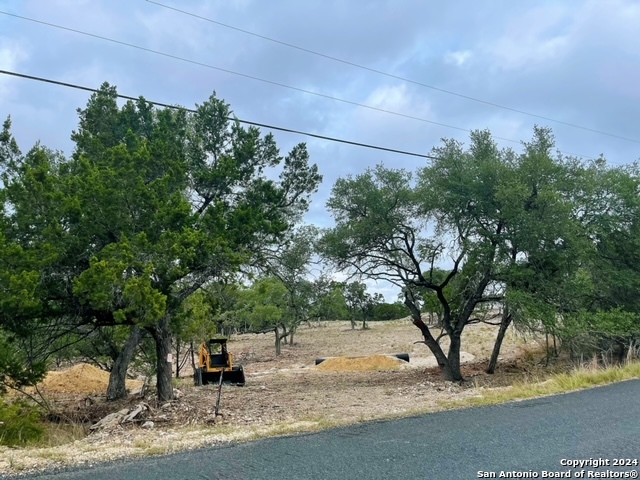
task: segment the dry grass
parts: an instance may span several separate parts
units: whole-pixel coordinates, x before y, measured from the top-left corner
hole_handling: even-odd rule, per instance
[[[640,378],[640,362],[630,362],[624,365],[601,367],[590,365],[577,368],[570,372],[551,375],[546,380],[540,378],[517,382],[510,386],[486,390],[477,396],[460,401],[447,402],[445,406],[449,408],[460,408],[470,406],[490,405],[574,391],[613,383],[627,380]]]
[[[42,437],[38,441],[35,446],[44,448],[55,447],[72,443],[87,436],[88,430],[85,425],[76,423],[45,423],[45,431]]]

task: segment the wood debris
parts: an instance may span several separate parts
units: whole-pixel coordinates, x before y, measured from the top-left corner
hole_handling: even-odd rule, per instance
[[[106,430],[110,429],[123,424],[142,421],[140,417],[144,413],[150,410],[149,404],[141,403],[130,409],[123,409],[108,415],[89,428],[91,431]]]

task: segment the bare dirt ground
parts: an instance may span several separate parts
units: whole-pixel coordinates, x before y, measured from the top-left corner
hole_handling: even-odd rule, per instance
[[[23,472],[77,464],[89,464],[121,457],[157,454],[270,435],[314,430],[361,421],[414,414],[441,409],[449,401],[476,395],[484,388],[508,385],[528,374],[527,360],[540,346],[509,331],[503,345],[499,370],[494,376],[484,373],[497,331],[496,327],[481,324],[468,326],[463,337],[463,374],[466,380],[461,386],[442,381],[431,352],[420,341],[419,331],[407,320],[371,323],[369,330],[352,330],[348,322],[331,322],[301,326],[296,333],[293,346],[284,346],[282,354],[276,358],[273,334],[233,336],[228,349],[236,355],[236,362],[244,365],[247,381],[245,387],[223,386],[220,417],[215,417],[216,386],[193,387],[190,368],[184,372],[185,377],[175,381],[177,400],[160,407],[152,394],[142,397],[138,394],[119,402],[106,402],[103,395],[96,392],[97,379],[105,372],[91,373],[91,369],[76,367],[73,375],[90,374],[92,382],[70,377],[65,391],[64,372],[53,373],[55,387],[46,388],[47,381],[40,387],[56,413],[52,418],[58,421],[73,420],[83,423],[86,428],[110,413],[143,404],[146,410],[134,421],[124,426],[91,432],[85,437],[70,443],[43,448],[12,449],[0,447],[0,474]],[[360,356],[409,353],[411,362],[393,362],[384,370],[362,372],[339,363],[336,370],[324,370],[315,366],[315,358],[341,356]]]

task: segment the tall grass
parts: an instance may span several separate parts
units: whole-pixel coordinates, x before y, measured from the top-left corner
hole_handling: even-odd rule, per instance
[[[70,422],[71,423],[48,423],[44,424],[43,435],[31,444],[34,446],[46,448],[59,446],[74,442],[87,436],[88,432],[87,426],[83,424]]]
[[[578,367],[568,373],[557,374],[544,381],[532,379],[515,383],[510,387],[488,390],[478,396],[459,401],[448,402],[444,406],[451,408],[496,404],[510,401],[568,392],[608,384],[625,380],[640,378],[640,362],[634,361],[622,365],[601,367],[593,362],[587,365]]]

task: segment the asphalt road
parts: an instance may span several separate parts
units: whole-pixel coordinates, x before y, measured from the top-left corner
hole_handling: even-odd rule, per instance
[[[571,478],[584,469],[586,478],[593,478],[593,472],[638,472],[639,466],[610,466],[574,468],[561,465],[562,459],[604,459],[611,464],[617,459],[640,459],[640,381],[628,381],[613,385],[562,395],[495,406],[443,412],[398,420],[368,423],[311,434],[277,438],[140,460],[105,464],[93,468],[46,474],[27,478],[104,480],[109,479],[171,480],[216,479],[338,479],[342,480],[395,479],[461,480],[482,478],[479,472],[495,473],[498,479],[501,471],[535,472],[539,476],[523,478],[545,478],[542,472],[571,472]]]

